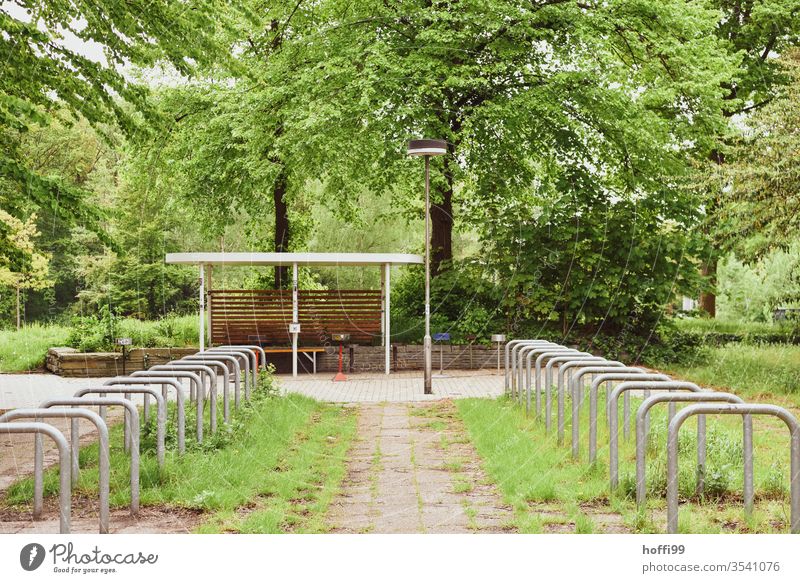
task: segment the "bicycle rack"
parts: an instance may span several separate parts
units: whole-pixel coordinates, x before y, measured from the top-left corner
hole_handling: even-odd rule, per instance
[[[159,365],[151,367],[148,371],[195,371],[203,374],[205,379],[208,381],[209,403],[210,429],[212,434],[216,432],[217,414],[217,391],[218,377],[216,371],[212,367],[204,365],[178,361],[172,361],[164,365]],[[202,393],[197,400],[205,401],[205,387]],[[223,385],[227,386],[227,378],[226,376]],[[202,406],[198,402],[198,407]]]
[[[610,485],[611,490],[615,490],[618,485],[618,466],[619,452],[618,439],[619,435],[618,418],[618,400],[620,395],[628,391],[637,390],[643,390],[645,399],[649,398],[651,389],[672,391],[677,390],[693,391],[698,393],[703,391],[697,384],[681,381],[627,381],[618,385],[612,392],[608,402],[609,412],[609,463]],[[647,427],[645,427],[645,435],[647,432]]]
[[[99,388],[88,388],[77,390],[72,399],[55,399],[47,402],[56,405],[66,405],[109,406],[120,406],[125,408],[125,417],[131,429],[130,436],[131,443],[129,449],[131,457],[131,510],[133,515],[138,512],[139,504],[138,488],[139,480],[140,437],[138,408],[129,400],[122,398],[117,399],[106,397],[91,398],[85,395],[101,393],[109,393],[122,394],[127,390],[132,393],[140,393],[151,390],[160,405],[159,411],[164,411],[158,422],[157,442],[158,464],[160,469],[164,467],[164,427],[166,419],[166,408],[162,397],[153,389],[134,387],[121,388],[104,386]]]
[[[178,449],[179,454],[185,453],[185,413],[183,387],[181,383],[176,379],[165,377],[154,377],[150,378],[138,377],[117,377],[104,382],[103,386],[129,386],[156,385],[160,384],[162,387],[162,396],[164,400],[164,413],[166,418],[167,385],[175,388],[177,403],[177,427]],[[130,392],[125,392],[125,398],[130,399]]]
[[[517,393],[516,395],[519,403],[522,403],[522,389],[524,385],[524,373],[525,375],[524,362],[525,356],[528,351],[540,349],[545,349],[549,348],[553,349],[557,347],[566,349],[566,347],[561,347],[560,345],[544,346],[537,344],[525,344],[515,347],[518,349],[517,356],[515,363],[516,369],[516,383]],[[528,369],[527,378],[528,386],[530,383],[530,372]]]
[[[603,373],[612,373],[616,371],[631,373],[643,373],[642,369],[635,367],[611,365],[613,366],[598,365],[594,366],[582,367],[573,374],[570,380],[571,410],[572,419],[571,424],[572,453],[573,459],[579,459],[580,439],[580,409],[583,405],[584,395],[584,376],[589,375],[593,376]],[[591,398],[590,399],[590,435],[591,433]],[[594,378],[590,385],[590,397],[591,397],[591,388],[594,384]],[[597,390],[595,390],[594,394],[596,407]],[[664,380],[669,380],[667,376]]]
[[[193,356],[188,356],[178,361],[174,361],[176,364],[183,363],[193,364],[199,362],[207,366],[216,367],[223,379],[223,418],[226,423],[230,423],[229,381],[230,375],[230,370],[224,360],[229,358],[233,360],[233,357],[229,357],[221,356],[220,359],[211,359],[201,356],[198,359]],[[234,378],[236,390],[238,390],[239,383],[238,378]],[[212,395],[217,391],[216,384],[212,389]]]
[[[667,533],[678,533],[678,482],[677,478],[678,468],[678,436],[681,425],[691,416],[702,414],[730,414],[746,416],[763,415],[778,417],[786,424],[790,434],[790,453],[791,465],[790,469],[791,507],[790,531],[795,534],[800,534],[800,425],[797,420],[789,411],[776,405],[758,404],[729,404],[723,405],[700,404],[688,406],[681,410],[669,424],[667,443]],[[750,475],[744,474],[745,505],[749,499],[752,506],[753,487],[752,463],[749,463]],[[747,455],[748,448],[745,443],[744,454]],[[749,464],[745,463],[746,471]]]
[[[260,366],[262,370],[266,370],[266,361],[267,363],[266,353],[262,347],[258,345],[221,345],[213,348],[226,349],[244,349],[249,351],[253,353],[256,357],[256,366],[259,366],[258,354],[261,358],[261,364]]]
[[[256,360],[255,352],[251,350],[239,349],[224,349],[217,347],[206,350],[205,353],[217,354],[237,357],[242,359],[241,369],[244,373],[244,392],[246,401],[250,399],[251,391],[255,389],[255,385],[257,377]]]
[[[573,369],[580,369],[588,367],[595,367],[599,366],[616,368],[626,366],[618,361],[612,361],[598,357],[592,357],[590,358],[577,358],[563,362],[558,368],[558,381],[557,385],[558,395],[558,436],[557,441],[559,445],[563,444],[565,428],[565,390],[571,383],[571,377],[567,378],[567,373]],[[558,357],[552,360],[557,360],[570,357]]]
[[[634,367],[627,367],[623,369],[617,369],[621,372],[608,372],[598,375],[592,382],[590,389],[590,413],[589,438],[590,463],[595,463],[597,451],[597,440],[598,394],[599,388],[604,382],[611,386],[611,381],[635,381],[659,380],[668,381],[672,380],[667,375],[643,372],[639,373],[623,372],[629,370],[642,370]],[[630,412],[630,402],[629,398],[630,392],[625,391],[623,401],[623,420],[629,420]],[[606,412],[606,421],[609,425],[609,406],[607,393]]]
[[[79,431],[77,426],[79,418],[87,419],[96,426],[99,436],[99,480],[98,484],[99,496],[99,534],[107,534],[109,530],[109,516],[110,462],[108,429],[105,422],[95,412],[84,408],[60,409],[51,409],[49,404],[47,402],[36,408],[19,408],[7,412],[0,417],[0,423],[5,423],[20,419],[32,419],[38,423],[40,419],[53,418],[70,418],[71,428],[70,446],[71,454],[70,482],[72,487],[77,486],[78,472]],[[36,433],[35,438],[34,461],[34,501],[33,516],[35,520],[41,518],[43,507],[43,471],[44,459],[41,433]]]
[[[52,426],[44,423],[15,423],[0,423],[0,433],[6,434],[19,433],[32,433],[38,435],[44,434],[53,439],[59,451],[59,506],[60,534],[69,534],[71,526],[71,486],[69,445],[61,432]]]
[[[513,376],[517,369],[510,369],[513,366],[512,357],[516,356],[514,349],[521,344],[533,344],[548,345],[553,344],[548,341],[537,339],[520,339],[507,342],[505,346],[505,374],[504,391],[507,395],[510,391],[513,397],[514,390],[511,384],[514,381]]]
[[[174,377],[179,381],[183,378],[188,378],[190,381],[190,402],[192,393],[202,394],[202,381],[199,375],[195,373],[187,371],[156,371],[149,370],[133,372],[128,378]],[[203,438],[203,398],[196,401],[196,428],[197,442],[202,444]],[[149,394],[144,394],[144,418],[149,420]]]
[[[739,404],[744,404],[743,400],[739,397],[730,393],[710,391],[701,391],[688,393],[663,393],[652,396],[643,401],[637,412],[636,423],[636,493],[637,505],[642,509],[646,503],[646,462],[648,415],[651,408],[658,403],[667,402],[673,409],[675,403],[682,402],[690,403],[705,402],[725,402]],[[697,431],[697,464],[696,491],[698,495],[703,494],[704,488],[706,461],[706,428],[705,415],[701,414],[698,418]],[[743,425],[743,431],[751,436],[745,436],[743,441],[752,445],[752,419],[746,415]],[[752,474],[752,451],[744,456],[745,465],[749,462],[751,467],[748,472]],[[668,425],[674,417],[674,413],[668,417]]]
[[[581,352],[574,349],[565,348],[557,350],[550,348],[541,348],[537,347],[528,350],[524,349],[520,351],[521,359],[524,351],[526,372],[526,381],[525,385],[526,393],[526,414],[529,414],[531,405],[532,374],[532,361],[534,356],[537,356],[536,362],[535,377],[536,407],[536,417],[540,417],[541,407],[541,367],[542,357],[549,355],[574,355],[578,356],[583,355],[590,356],[589,353]]]

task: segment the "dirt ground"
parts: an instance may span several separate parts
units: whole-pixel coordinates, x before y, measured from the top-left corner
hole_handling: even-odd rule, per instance
[[[133,517],[127,508],[110,509],[109,530],[111,534],[150,534],[173,533],[191,533],[203,520],[203,513],[189,509],[150,506],[142,507],[137,515]],[[44,514],[41,520],[33,521],[31,508],[0,508],[0,534],[50,534],[59,532],[58,505],[57,497],[45,498]],[[72,496],[71,533],[97,533],[99,528],[99,520],[97,500]]]
[[[193,531],[203,520],[203,513],[179,508],[153,507],[142,507],[137,516],[132,516],[128,508],[110,509],[110,532],[130,534],[141,533],[185,533]],[[0,500],[8,487],[16,481],[33,474],[33,458],[34,440],[32,435],[0,435]],[[0,534],[58,533],[59,529],[57,497],[45,498],[43,519],[33,521],[31,506],[4,508],[0,505]],[[98,533],[99,523],[97,500],[73,496],[72,503],[72,533]],[[80,442],[82,446],[97,440],[97,431],[91,423],[82,420],[80,424]],[[45,467],[57,465],[58,453],[51,440],[44,438]],[[69,440],[69,420],[49,419],[48,422],[60,430]],[[107,418],[110,424],[121,423],[123,413],[112,409],[108,413]]]

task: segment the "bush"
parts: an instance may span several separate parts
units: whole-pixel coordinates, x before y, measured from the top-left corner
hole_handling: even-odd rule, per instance
[[[453,343],[462,344],[474,341],[480,343],[488,343],[492,334],[500,332],[506,328],[494,285],[489,285],[466,264],[455,263],[431,281],[431,332],[449,332]],[[415,266],[406,270],[394,285],[392,292],[392,313],[393,329],[392,340],[396,342],[421,343],[424,335],[424,275],[421,267]]]
[[[196,345],[198,341],[195,317],[170,314],[159,320],[153,321],[144,321],[131,318],[119,318],[106,308],[101,311],[100,316],[77,316],[72,319],[71,330],[67,339],[67,345],[84,352],[105,351],[114,350],[117,337],[130,337],[134,347],[168,347]]]
[[[111,349],[113,347],[118,325],[117,319],[108,307],[105,306],[101,308],[99,316],[77,316],[72,319],[71,330],[67,339],[67,345],[82,352],[92,352]]]

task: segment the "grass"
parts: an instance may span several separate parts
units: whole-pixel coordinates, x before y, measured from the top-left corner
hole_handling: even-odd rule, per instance
[[[673,321],[677,328],[682,331],[704,334],[731,334],[740,335],[753,334],[757,335],[766,334],[783,334],[793,331],[793,326],[789,323],[744,322],[714,318],[674,318]]]
[[[497,400],[467,399],[457,401],[458,411],[483,462],[485,471],[497,485],[505,500],[514,510],[514,523],[519,532],[605,532],[610,531],[663,532],[665,528],[665,444],[666,408],[652,410],[650,441],[647,460],[648,506],[644,513],[637,512],[634,497],[635,450],[633,440],[620,440],[620,486],[613,494],[609,494],[607,430],[602,419],[598,424],[598,462],[592,466],[587,463],[588,415],[584,410],[581,419],[581,460],[572,460],[570,442],[571,427],[567,419],[565,444],[559,447],[554,436],[545,434],[542,424],[525,416],[524,411],[506,398]],[[755,457],[756,512],[745,521],[741,500],[742,478],[741,442],[741,421],[732,417],[717,417],[708,420],[708,496],[702,500],[694,494],[695,423],[689,420],[681,432],[679,451],[680,464],[681,532],[788,532],[789,501],[788,496],[788,433],[779,422],[762,418],[755,420]],[[555,530],[552,525],[568,525]]]
[[[56,346],[68,346],[70,335],[72,328],[57,324],[46,324],[33,323],[25,325],[21,330],[0,330],[0,373],[21,372],[40,369],[44,366],[47,349]],[[168,316],[162,319],[153,321],[144,321],[128,318],[118,320],[114,335],[118,337],[131,337],[134,347],[173,347],[196,346],[198,342],[197,316]],[[79,340],[87,344],[91,350],[106,349],[111,350],[112,346],[102,346],[98,336],[86,332]]]
[[[251,406],[239,410],[235,421],[227,434],[220,431],[216,438],[209,438],[203,446],[187,442],[187,453],[180,457],[170,448],[164,470],[158,470],[151,434],[146,430],[142,443],[140,495],[142,505],[163,505],[201,510],[208,514],[199,532],[246,532],[250,533],[325,532],[324,515],[344,476],[346,452],[355,433],[355,417],[350,409],[321,403],[299,395],[289,395],[284,397],[256,398]],[[121,426],[115,425],[111,432],[111,506],[127,506],[130,499],[128,458],[122,453]],[[82,470],[77,493],[95,497],[97,489],[97,446],[91,445],[81,449]],[[32,498],[32,480],[28,478],[11,485],[1,505],[28,505]],[[45,494],[51,496],[57,495],[58,472],[54,467],[45,475]],[[170,444],[174,443],[174,429],[170,434]],[[193,437],[187,423],[187,438]]]
[[[172,347],[193,346],[198,344],[198,324],[197,315],[188,315],[184,316],[170,315],[158,320],[150,320],[146,321],[130,318],[124,318],[119,321],[118,337],[131,337],[134,347]]]
[[[685,363],[655,363],[657,367],[676,377],[692,381],[704,386],[732,391],[747,399],[759,399],[782,405],[800,406],[800,346],[781,344],[764,344],[752,345],[731,343],[723,346],[704,348],[696,359]]]
[[[19,331],[13,330],[6,330],[0,331],[0,373],[5,373],[31,370],[43,367],[48,348],[65,344],[69,331],[68,327],[51,324],[34,324],[27,325]]]

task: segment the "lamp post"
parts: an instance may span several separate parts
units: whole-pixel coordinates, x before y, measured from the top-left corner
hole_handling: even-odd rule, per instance
[[[424,349],[424,394],[432,394],[432,345],[430,329],[430,219],[429,164],[431,156],[438,156],[447,154],[447,144],[445,140],[431,139],[418,139],[409,141],[408,150],[408,156],[424,156],[425,160],[425,324]]]

